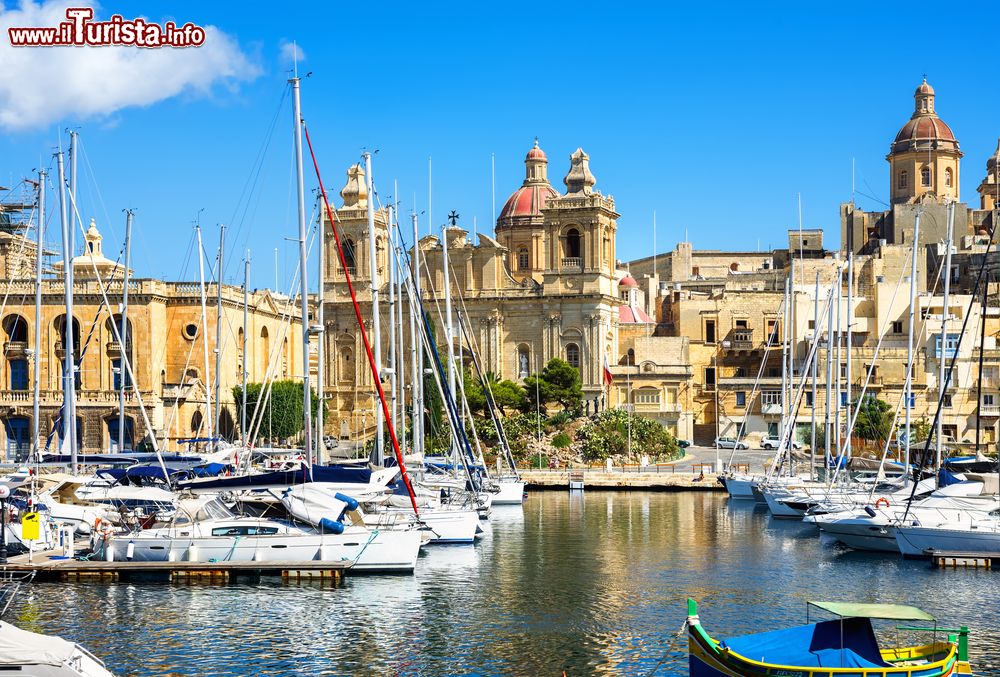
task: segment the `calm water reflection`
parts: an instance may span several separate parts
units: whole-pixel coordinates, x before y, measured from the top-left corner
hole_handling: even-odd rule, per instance
[[[231,586],[189,585],[38,584],[20,596],[9,618],[27,629],[57,633],[84,643],[121,675],[141,676],[484,675],[647,674],[662,660],[656,675],[687,675],[685,647],[674,637],[683,624],[687,596],[699,599],[703,623],[713,634],[724,636],[803,621],[806,599],[909,602],[933,612],[944,623],[965,623],[974,629],[973,648],[979,674],[1000,675],[1000,642],[992,629],[1000,627],[995,573],[980,571],[934,571],[925,563],[850,552],[818,539],[810,526],[773,521],[750,505],[732,505],[718,495],[590,492],[585,495],[534,493],[523,509],[496,509],[489,533],[479,545],[429,548],[414,577],[354,577],[340,587],[270,583]]]

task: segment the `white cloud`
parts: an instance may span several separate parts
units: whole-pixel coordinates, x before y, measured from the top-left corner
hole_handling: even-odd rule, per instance
[[[53,27],[66,20],[65,8],[86,4],[71,0],[52,0],[38,4],[27,0],[16,9],[4,10],[0,4],[0,103],[0,127],[10,130],[43,128],[56,122],[77,122],[87,119],[111,119],[118,110],[135,106],[147,106],[183,93],[207,96],[215,85],[232,85],[255,78],[260,71],[240,49],[235,39],[212,26],[205,26],[206,38],[202,47],[149,49],[130,47],[10,47],[7,27]],[[105,20],[110,16],[95,8],[95,20]],[[188,17],[178,17],[180,22],[188,21]]]
[[[280,45],[280,56],[282,64],[292,64],[295,62],[302,62],[307,58],[302,48],[293,42],[283,40]]]

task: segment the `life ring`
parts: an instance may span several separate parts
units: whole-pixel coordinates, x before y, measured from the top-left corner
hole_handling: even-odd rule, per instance
[[[874,503],[875,508],[886,507],[887,509],[890,505],[889,499],[885,497],[881,497],[875,501],[875,505]]]
[[[94,533],[101,538],[106,539],[114,533],[114,528],[110,522],[106,520],[102,520],[101,518],[97,518],[94,527]]]

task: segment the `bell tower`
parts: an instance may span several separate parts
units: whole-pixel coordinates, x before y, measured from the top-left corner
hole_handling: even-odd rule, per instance
[[[367,225],[368,193],[365,172],[360,164],[354,164],[347,171],[347,182],[340,192],[343,203],[341,207],[336,209],[336,225],[352,282],[370,281],[370,250]],[[324,237],[323,241],[325,261],[324,280],[328,283],[347,283],[339,258],[327,215],[323,209],[322,220]],[[382,283],[386,281],[385,271],[388,264],[388,243],[387,209],[376,209],[374,214],[377,263]]]
[[[615,267],[617,218],[613,196],[603,195],[595,189],[596,179],[589,167],[589,156],[579,147],[570,157],[570,168],[564,179],[567,193],[557,198],[550,199],[544,211],[547,260],[545,275],[545,286],[556,285],[570,290],[614,294],[613,281]]]
[[[981,209],[986,210],[993,210],[1000,209],[1000,167],[1000,140],[998,140],[997,150],[987,161],[987,175],[977,189],[980,196]]]
[[[924,80],[914,93],[914,113],[897,134],[886,157],[890,165],[890,192],[892,204],[913,204],[928,197],[940,203],[958,199],[960,194],[960,162],[962,155],[958,142],[949,126],[937,115],[935,105],[935,90]]]

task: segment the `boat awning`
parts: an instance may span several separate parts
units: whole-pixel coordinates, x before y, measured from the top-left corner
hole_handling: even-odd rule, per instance
[[[910,621],[921,621],[934,622],[935,618],[926,612],[912,606],[892,604],[826,602],[808,601],[808,605],[818,608],[843,618],[867,618],[887,620]]]

